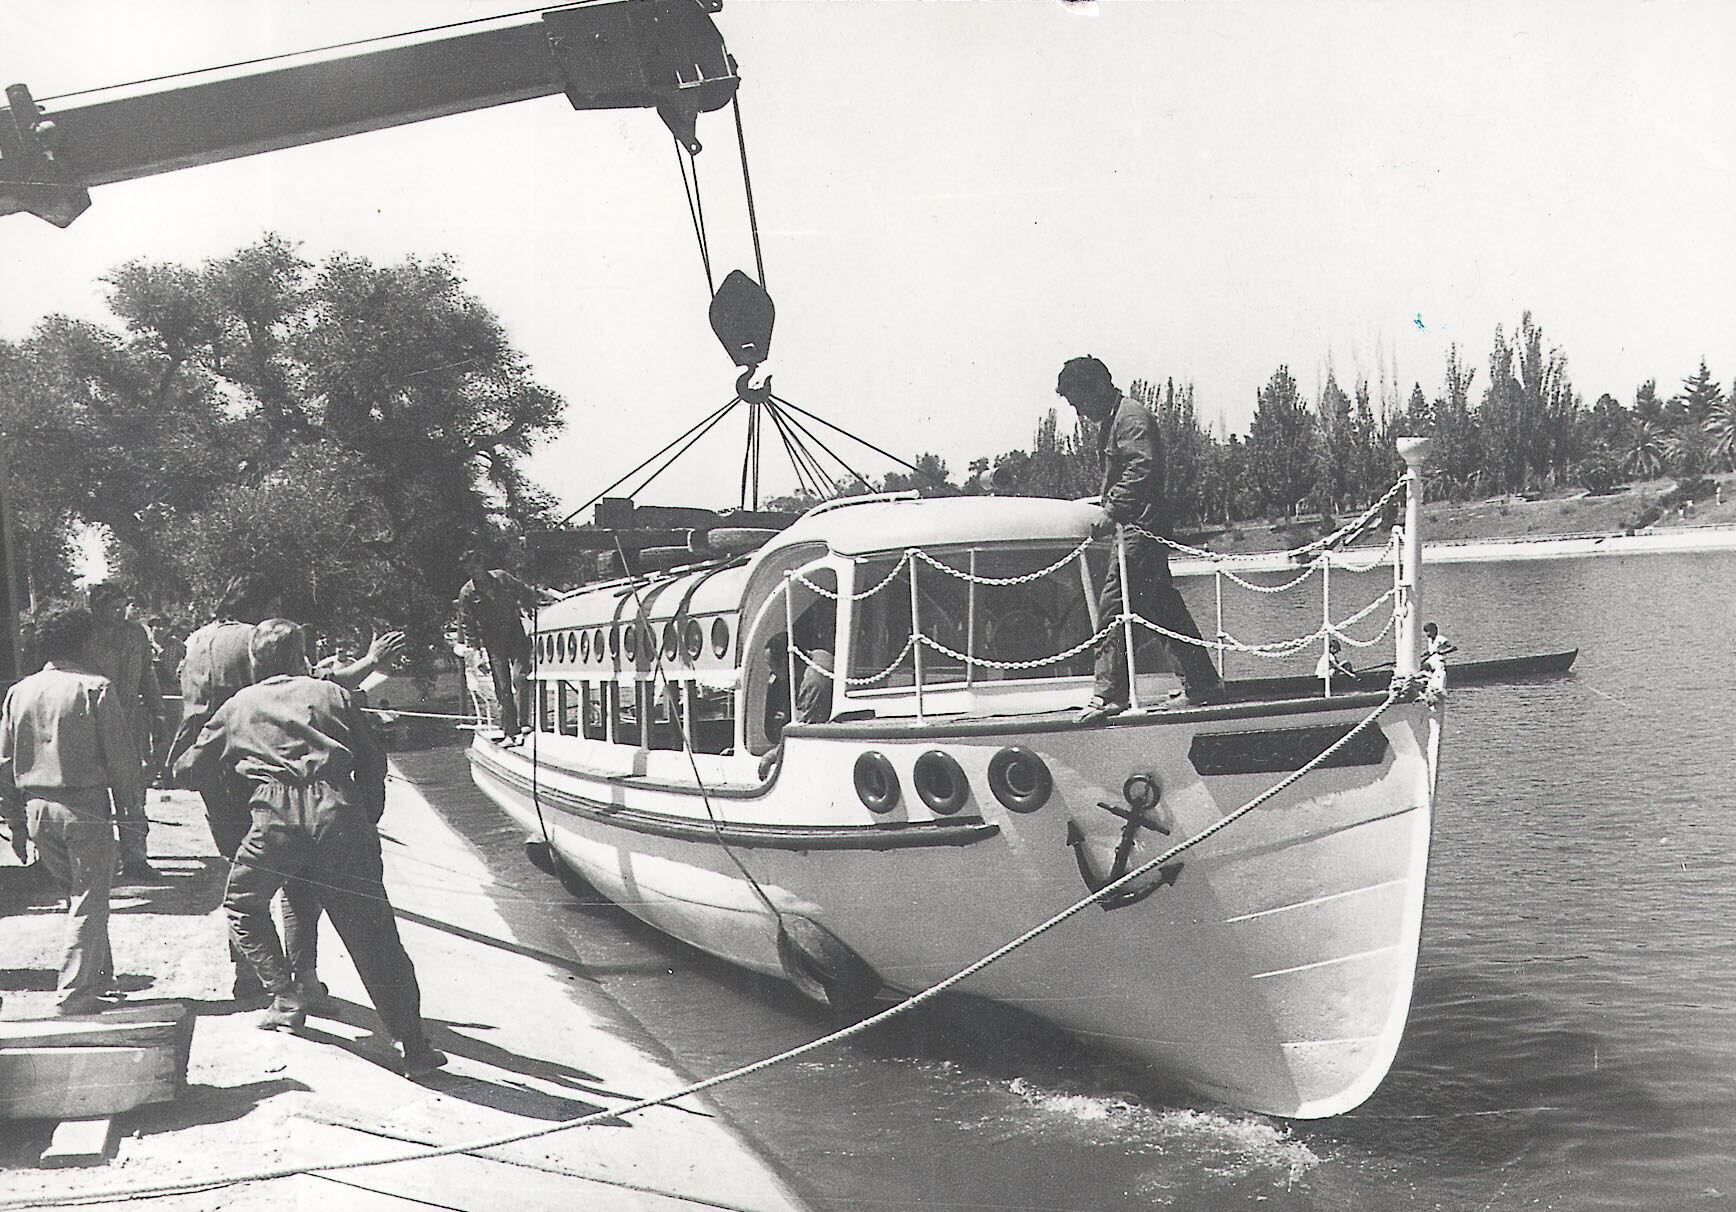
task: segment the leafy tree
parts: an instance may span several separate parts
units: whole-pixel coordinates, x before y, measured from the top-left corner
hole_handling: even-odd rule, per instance
[[[1355,443],[1350,400],[1330,371],[1319,400],[1315,419],[1313,460],[1314,466],[1313,499],[1323,513],[1336,513],[1349,490],[1355,462]]]
[[[1702,357],[1697,371],[1684,381],[1681,399],[1686,409],[1686,420],[1697,426],[1703,426],[1718,404],[1722,403],[1725,397],[1721,385],[1711,377],[1706,360]]]
[[[1668,434],[1662,423],[1636,415],[1625,434],[1621,451],[1621,465],[1624,470],[1641,479],[1654,478],[1661,474],[1667,465],[1671,454]]]
[[[941,496],[958,495],[961,490],[950,481],[947,463],[938,455],[928,451],[917,456],[912,462],[917,471],[897,470],[891,471],[884,477],[880,491],[893,492],[916,490],[923,496]]]
[[[310,619],[345,626],[382,614],[433,638],[461,578],[457,556],[469,544],[510,536],[545,520],[550,502],[522,475],[522,457],[560,425],[561,399],[539,384],[495,317],[467,291],[453,261],[412,259],[387,267],[341,253],[315,266],[286,241],[269,235],[254,245],[194,267],[133,260],[104,278],[118,330],[56,316],[42,321],[19,352],[30,374],[10,377],[6,406],[21,422],[16,443],[53,471],[52,494],[77,521],[104,525],[114,542],[113,560],[158,604],[204,600],[229,574],[263,564],[321,582],[302,599]],[[337,541],[366,531],[366,583],[305,564],[286,546],[292,530]],[[222,537],[232,532],[269,545],[258,552]],[[259,512],[254,525],[240,525],[248,508]],[[347,547],[333,568],[359,557]]]
[[[1313,478],[1312,442],[1314,426],[1308,407],[1287,367],[1280,365],[1264,388],[1259,389],[1247,443],[1249,461],[1254,483],[1267,510],[1291,515],[1310,490]]]

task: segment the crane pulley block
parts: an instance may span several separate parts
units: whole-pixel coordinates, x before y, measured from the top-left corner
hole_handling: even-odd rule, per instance
[[[740,82],[736,66],[709,14],[719,10],[719,0],[632,0],[628,2],[577,7],[543,13],[551,51],[566,83],[565,94],[575,109],[654,107],[674,134],[692,154],[701,149],[695,135],[697,114],[727,106]]]

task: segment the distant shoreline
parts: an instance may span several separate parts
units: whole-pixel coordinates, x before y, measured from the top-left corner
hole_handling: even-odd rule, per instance
[[[1466,539],[1424,543],[1424,565],[1542,560],[1617,555],[1736,551],[1736,526],[1708,526],[1645,530],[1630,534],[1583,534],[1494,539]],[[1232,566],[1237,572],[1281,572],[1299,567],[1280,551],[1236,558]],[[1192,558],[1172,561],[1172,573],[1178,576],[1206,575],[1212,571],[1214,563]],[[1375,553],[1372,547],[1353,547],[1342,551],[1354,561],[1365,562]]]

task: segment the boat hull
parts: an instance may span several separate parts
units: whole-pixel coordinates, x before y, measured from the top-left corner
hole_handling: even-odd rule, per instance
[[[782,766],[763,788],[718,787],[709,795],[551,762],[533,744],[509,750],[479,737],[470,755],[477,786],[606,896],[664,932],[755,971],[790,976],[778,919],[801,918],[823,929],[896,994],[927,989],[1103,884],[1201,832],[1284,777],[1379,705],[1377,695],[1317,702],[1153,713],[1087,729],[1057,719],[816,725],[792,729]],[[1086,1040],[1139,1059],[1207,1097],[1253,1110],[1302,1118],[1339,1114],[1363,1102],[1388,1071],[1406,1020],[1420,934],[1442,713],[1438,704],[1396,703],[1329,763],[1179,857],[1180,868],[1141,878],[1124,905],[1088,908],[972,977],[959,988],[1049,1019]],[[989,765],[1010,746],[1040,757],[1054,788],[1037,807],[1014,812],[990,793]],[[970,791],[952,814],[933,812],[912,790],[917,757],[938,749],[959,763]],[[854,763],[867,750],[883,755],[899,778],[903,796],[883,815],[866,812],[851,780]],[[1123,792],[1130,775],[1150,775],[1160,799],[1142,814]]]

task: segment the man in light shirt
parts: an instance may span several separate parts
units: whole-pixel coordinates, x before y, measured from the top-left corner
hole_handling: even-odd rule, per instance
[[[0,710],[0,798],[5,799],[8,817],[15,817],[21,804],[44,869],[67,902],[66,944],[57,983],[59,1014],[81,1014],[101,1011],[115,976],[107,924],[116,845],[112,804],[143,803],[145,792],[141,761],[119,694],[91,662],[92,615],[81,607],[61,607],[47,611],[37,623],[37,641],[46,666],[11,687]]]

